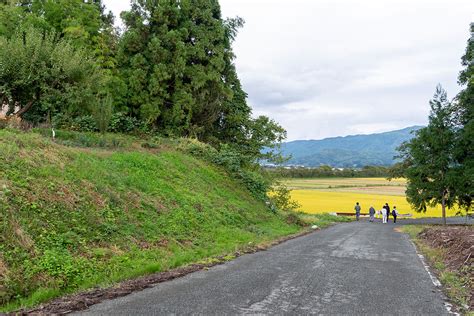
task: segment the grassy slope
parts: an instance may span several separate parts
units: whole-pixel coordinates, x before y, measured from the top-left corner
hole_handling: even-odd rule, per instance
[[[3,311],[36,304],[52,297],[97,285],[105,286],[117,281],[148,273],[161,271],[214,256],[232,252],[250,242],[256,243],[297,232],[301,227],[284,222],[283,218],[268,211],[263,203],[255,200],[236,182],[228,178],[223,171],[202,161],[172,150],[161,149],[145,150],[129,139],[128,149],[113,150],[67,147],[53,142],[37,134],[0,130],[0,307]]]

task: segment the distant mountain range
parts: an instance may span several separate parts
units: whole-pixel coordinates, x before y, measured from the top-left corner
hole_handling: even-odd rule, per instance
[[[290,165],[299,165],[307,167],[317,167],[323,165],[328,165],[334,167],[361,167],[369,165],[387,166],[395,163],[394,156],[397,154],[396,149],[401,143],[412,138],[413,132],[423,127],[421,126],[413,126],[398,130],[389,132],[365,135],[357,135],[342,137],[327,138],[320,140],[300,140],[288,142],[282,145],[283,154],[287,156],[291,155],[293,157],[285,164]]]

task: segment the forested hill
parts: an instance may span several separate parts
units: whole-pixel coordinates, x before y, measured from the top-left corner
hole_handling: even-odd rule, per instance
[[[283,154],[287,156],[291,155],[293,157],[286,163],[290,165],[300,165],[308,167],[316,167],[322,165],[329,165],[335,167],[360,167],[370,165],[390,165],[394,163],[394,157],[396,154],[396,148],[403,142],[412,138],[413,136],[412,132],[421,128],[420,126],[413,126],[399,130],[388,132],[375,134],[328,138],[320,140],[300,140],[284,143],[282,147]]]

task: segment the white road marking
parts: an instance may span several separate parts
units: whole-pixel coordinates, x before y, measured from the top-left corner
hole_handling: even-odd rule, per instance
[[[418,250],[415,244],[410,240],[410,242],[414,248],[418,256],[429,276],[432,282],[436,287],[441,288],[442,285],[440,281],[431,273],[429,265],[426,262],[426,260],[424,256],[418,252]],[[444,305],[448,312],[448,313],[453,315],[460,316],[460,314],[452,310],[453,306],[453,305],[447,302],[444,302]]]

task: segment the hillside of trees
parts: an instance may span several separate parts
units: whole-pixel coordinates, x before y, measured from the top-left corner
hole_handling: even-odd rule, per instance
[[[330,166],[325,165],[314,168],[298,167],[288,167],[268,168],[267,172],[278,178],[323,178],[340,177],[344,178],[371,177],[388,177],[390,173],[390,167],[378,166],[365,166],[361,168],[334,168]]]
[[[283,143],[281,149],[283,155],[291,157],[285,164],[296,165],[307,167],[318,167],[322,165],[328,165],[333,167],[354,168],[361,168],[365,166],[388,166],[393,165],[396,161],[395,157],[397,153],[396,148],[406,141],[410,140],[414,136],[414,132],[423,127],[420,126],[413,126],[402,129],[381,133],[377,133],[365,135],[354,135],[342,137],[333,137],[320,140],[300,140]]]

